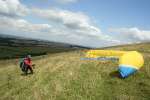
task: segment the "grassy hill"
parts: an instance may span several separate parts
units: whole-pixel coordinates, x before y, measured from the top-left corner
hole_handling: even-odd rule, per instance
[[[125,79],[118,78],[115,74],[118,66],[117,62],[113,62],[87,61],[80,60],[81,56],[82,58],[81,51],[74,51],[50,54],[38,57],[34,57],[32,62],[36,64],[36,68],[34,70],[34,74],[26,76],[22,75],[20,70],[18,66],[18,59],[8,60],[1,60],[0,63],[0,100],[150,100],[150,43],[145,43],[143,44],[130,45],[122,46],[118,46],[104,49],[108,49],[131,50],[136,50],[141,52],[144,55],[145,63],[143,68],[135,74]]]

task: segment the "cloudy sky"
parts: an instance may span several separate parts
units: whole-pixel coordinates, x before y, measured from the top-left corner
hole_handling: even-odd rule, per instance
[[[99,47],[131,43],[150,41],[150,12],[149,14],[150,8],[150,0],[0,0],[0,34],[14,35],[33,38],[37,39],[41,39],[59,42],[63,42],[67,43],[80,45],[94,47]]]

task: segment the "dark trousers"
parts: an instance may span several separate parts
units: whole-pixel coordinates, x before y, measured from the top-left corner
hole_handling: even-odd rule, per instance
[[[28,70],[30,70],[30,73],[33,74],[33,69],[28,65],[26,65],[25,72],[26,76],[28,74]]]

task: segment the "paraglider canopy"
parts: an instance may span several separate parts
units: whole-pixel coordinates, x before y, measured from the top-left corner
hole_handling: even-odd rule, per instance
[[[129,76],[138,70],[143,66],[144,62],[143,56],[138,52],[136,51],[125,51],[109,50],[90,50],[86,52],[86,57],[91,58],[106,57],[118,57],[119,59],[119,66],[118,71],[119,71],[121,76],[124,78]]]

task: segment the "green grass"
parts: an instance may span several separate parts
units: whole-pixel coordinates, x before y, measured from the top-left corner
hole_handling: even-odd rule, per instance
[[[34,57],[32,62],[36,64],[36,68],[34,70],[34,74],[26,76],[21,75],[21,72],[18,66],[18,63],[16,59],[12,60],[1,60],[0,63],[0,100],[150,100],[150,44],[138,44],[140,45],[128,46],[113,47],[110,49],[132,50],[136,50],[141,51],[144,56],[145,62],[144,66],[135,74],[125,79],[118,78],[115,74],[118,65],[117,62],[112,62],[86,61],[80,60],[81,56],[82,58],[81,51],[62,52],[62,53],[50,54],[38,57]]]

